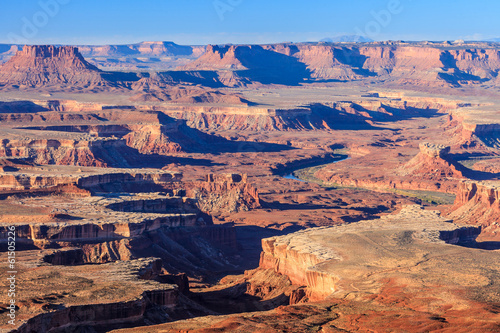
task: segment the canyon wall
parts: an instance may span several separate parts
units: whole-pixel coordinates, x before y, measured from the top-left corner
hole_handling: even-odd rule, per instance
[[[424,249],[428,246],[432,247],[438,244],[444,248],[451,245],[473,242],[481,232],[481,228],[470,226],[465,227],[452,223],[444,218],[436,211],[426,211],[420,206],[405,206],[399,213],[385,216],[376,220],[370,220],[333,227],[323,227],[304,230],[287,235],[263,239],[259,269],[271,269],[280,274],[287,276],[294,285],[306,287],[302,294],[304,300],[319,301],[334,293],[338,296],[343,293],[355,292],[355,287],[349,283],[358,278],[361,286],[371,275],[367,272],[378,272],[374,275],[393,270],[397,272],[401,260],[413,260],[417,263],[422,260],[414,246],[418,242],[418,249]]]
[[[400,173],[406,175],[411,175],[426,180],[440,182],[448,178],[461,179],[465,178],[463,172],[465,168],[458,163],[454,161],[448,156],[451,148],[448,146],[434,144],[425,142],[419,144],[419,154],[407,163],[400,169]]]
[[[497,149],[500,147],[500,124],[498,124],[494,118],[487,114],[487,111],[495,111],[493,105],[487,105],[474,108],[466,107],[459,108],[450,113],[446,127],[456,138],[456,144],[460,145],[465,148],[470,147],[474,148],[480,146],[484,146]],[[486,112],[482,111],[483,108]]]
[[[165,227],[198,226],[199,222],[196,214],[184,214],[178,215],[167,216],[151,219],[144,219],[144,221],[137,223],[120,222],[99,224],[97,223],[64,223],[34,224],[16,225],[17,239],[21,242],[43,242],[50,241],[54,242],[91,241],[99,241],[114,240],[138,236],[144,233]],[[0,234],[3,235],[5,241],[8,232],[7,227],[0,227]]]
[[[394,121],[436,110],[443,112],[457,107],[457,102],[441,100],[425,99],[420,99],[401,97],[400,100],[370,101],[363,101],[341,102],[305,105],[299,108],[289,109],[264,109],[256,107],[224,107],[219,108],[201,107],[180,107],[164,109],[163,112],[176,118],[185,120],[188,126],[202,130],[236,130],[259,131],[328,130],[370,127],[372,121]]]
[[[99,299],[91,299],[85,304],[70,302],[66,304],[67,300],[60,300],[61,304],[51,311],[45,311],[29,318],[14,332],[41,332],[96,331],[110,330],[108,328],[119,327],[124,324],[128,326],[142,326],[147,318],[151,312],[156,312],[156,320],[160,322],[166,322],[171,315],[179,314],[181,307],[179,297],[179,288],[175,285],[158,283],[153,280],[160,276],[162,271],[162,262],[157,258],[134,260],[130,264],[121,262],[107,265],[111,275],[118,275],[126,280],[121,282],[128,284],[130,289],[127,295],[114,295],[109,297],[113,292],[108,290],[108,295]],[[105,276],[100,276],[101,281],[96,281],[105,291],[110,279]],[[55,271],[65,268],[51,267]],[[40,277],[46,283],[53,282]],[[106,272],[97,272],[101,274]]]

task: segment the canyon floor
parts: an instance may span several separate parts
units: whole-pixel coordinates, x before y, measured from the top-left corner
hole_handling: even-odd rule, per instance
[[[130,68],[130,63],[87,60],[74,47],[32,46],[19,51],[0,67],[0,231],[2,235],[1,263],[7,268],[9,231],[15,228],[16,309],[15,324],[9,323],[11,297],[1,292],[0,327],[6,332],[495,332],[500,331],[500,96],[496,77],[484,69],[494,70],[495,45],[436,46],[420,45],[278,45],[193,48],[193,54],[175,59],[176,69],[154,73],[106,71]],[[375,63],[379,48],[390,48],[394,58],[378,70]],[[467,57],[460,52],[489,54],[489,62]],[[2,269],[0,286],[8,291],[8,269]],[[274,64],[273,72],[255,60],[262,57]],[[364,65],[344,54],[367,57]],[[326,70],[321,57],[334,59]],[[440,66],[439,76],[429,62]]]

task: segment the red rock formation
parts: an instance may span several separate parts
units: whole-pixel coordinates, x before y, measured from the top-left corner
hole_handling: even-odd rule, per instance
[[[169,139],[167,132],[172,132],[166,126],[160,125],[147,125],[137,129],[134,131],[124,136],[127,146],[137,149],[141,154],[153,154],[166,155],[181,152],[183,149],[179,143],[173,142]]]
[[[481,225],[486,227],[491,226],[499,226],[500,216],[500,189],[497,183],[465,181],[459,183],[455,203],[448,213],[448,217],[452,218],[457,222],[476,225]]]
[[[164,41],[151,41],[147,42],[143,42],[134,44],[122,45],[101,45],[97,46],[91,45],[79,46],[80,52],[86,56],[103,57],[111,57],[116,56],[120,57],[133,55],[140,56],[168,57],[177,56],[188,56],[193,55],[195,56],[204,50],[204,47],[178,45],[172,42]]]
[[[139,299],[128,301],[122,301],[111,303],[80,305],[71,306],[62,309],[41,314],[30,319],[15,331],[20,333],[43,332],[55,331],[62,327],[66,330],[71,329],[76,330],[86,326],[96,327],[105,326],[110,326],[119,322],[121,326],[125,323],[132,325],[142,322],[144,316],[149,308],[156,306],[161,306],[173,308],[178,304],[179,291],[174,285],[168,285],[169,288],[161,290],[147,290],[143,292]]]
[[[455,193],[458,180],[466,178],[463,174],[467,169],[447,156],[448,147],[425,143],[421,144],[419,153],[415,155],[414,150],[409,147],[398,146],[399,152],[393,151],[386,148],[386,143],[382,141],[371,143],[362,147],[357,147],[353,143],[352,155],[351,159],[319,170],[315,173],[315,177],[336,185],[367,188],[384,191],[389,189],[408,190],[436,191],[450,193]],[[387,147],[399,145],[390,142]],[[406,156],[413,156],[410,160]],[[407,154],[402,154],[403,149]]]
[[[181,69],[196,70],[254,70],[266,67],[265,60],[255,61],[255,58],[274,59],[274,54],[284,55],[283,61],[293,63],[292,59],[296,59],[300,63],[305,65],[313,78],[319,79],[352,80],[374,76],[383,77],[400,85],[444,87],[455,86],[488,80],[493,80],[500,66],[498,50],[490,48],[481,49],[471,45],[464,49],[442,48],[429,45],[422,45],[410,46],[403,44],[386,45],[377,43],[368,45],[302,44],[276,44],[257,46],[253,45],[229,46],[207,46],[205,54]]]
[[[286,239],[280,239],[275,237],[262,240],[262,251],[259,266],[262,269],[272,269],[276,272],[287,276],[294,285],[307,287],[307,298],[312,301],[321,300],[335,291],[338,280],[333,274],[329,274],[316,269],[315,266],[327,260],[335,258],[334,254],[324,250],[323,253],[315,253],[313,248],[308,248],[306,244],[304,249],[296,246],[291,247]],[[294,295],[296,300],[298,295]]]
[[[14,157],[31,158],[34,163],[45,165],[51,164],[62,165],[93,166],[102,167],[108,166],[108,163],[112,165],[127,165],[123,156],[117,158],[120,154],[113,151],[126,148],[124,140],[99,139],[89,140],[46,139],[38,139],[16,140],[3,139],[0,144],[0,157]]]
[[[211,70],[218,69],[216,70],[227,69],[247,69],[241,62],[236,55],[237,46],[226,46],[208,45],[205,52],[202,57],[196,60],[192,63],[184,67],[184,69],[193,70]]]
[[[15,85],[31,87],[39,87],[54,84],[66,84],[86,86],[95,86],[103,85],[105,81],[101,77],[98,69],[83,59],[77,48],[65,46],[64,47],[46,46],[24,46],[23,50],[19,51],[6,63],[0,66],[0,83],[4,85]]]
[[[202,211],[215,215],[223,213],[231,213],[241,211],[247,211],[254,208],[260,207],[259,195],[257,189],[247,182],[247,176],[238,174],[214,175],[209,173],[205,182],[194,182],[185,184],[188,196],[197,198],[199,207]]]
[[[420,150],[419,154],[403,166],[404,173],[407,174],[417,176],[427,180],[440,181],[446,178],[464,178],[462,171],[463,167],[461,167],[455,162],[448,160],[447,156],[450,151],[450,146],[438,145],[427,143],[421,143],[419,146]]]

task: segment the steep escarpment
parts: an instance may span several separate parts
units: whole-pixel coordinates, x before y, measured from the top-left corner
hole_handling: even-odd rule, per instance
[[[141,326],[149,322],[163,323],[176,318],[186,318],[181,313],[187,309],[182,303],[179,288],[175,285],[156,282],[155,279],[162,274],[162,262],[157,258],[153,258],[125,261],[101,265],[65,267],[61,266],[39,265],[37,254],[30,253],[20,258],[18,265],[25,267],[31,265],[38,268],[27,276],[18,277],[20,283],[37,289],[36,299],[19,295],[16,304],[19,309],[14,332],[27,332],[101,331],[115,328]],[[61,289],[51,293],[50,286],[57,284]],[[2,321],[1,326],[5,328],[7,323]],[[34,285],[30,278],[37,280]],[[72,286],[67,281],[74,281]],[[118,278],[121,286],[116,283]]]
[[[221,271],[234,269],[233,263],[227,262],[238,248],[234,228],[219,226],[201,226],[195,227],[183,226],[173,228],[165,224],[158,229],[146,230],[141,234],[117,240],[78,239],[59,241],[55,240],[62,248],[45,255],[42,261],[55,265],[69,266],[91,264],[100,264],[121,261],[127,261],[147,257],[157,257],[163,259],[163,268],[170,273],[175,274],[185,273],[191,277],[203,276],[209,278]]]
[[[456,143],[464,147],[469,147],[473,148],[482,147],[498,149],[500,146],[500,126],[495,116],[496,110],[496,106],[491,103],[486,105],[479,105],[472,107],[462,107],[452,111],[449,116],[447,128],[456,138]]]
[[[397,265],[419,261],[420,251],[431,251],[432,246],[452,250],[447,244],[457,244],[474,240],[482,229],[475,227],[463,227],[450,223],[440,216],[438,212],[426,211],[418,206],[406,206],[399,214],[385,216],[375,221],[364,221],[336,227],[310,229],[282,236],[262,240],[262,250],[259,269],[271,269],[288,277],[293,284],[307,286],[303,296],[311,300],[321,300],[330,295],[335,296],[353,293],[376,292],[379,285],[376,279],[393,271],[398,272]]]
[[[482,182],[464,181],[459,183],[456,200],[448,215],[451,218],[458,222],[467,224],[498,227],[500,216],[500,194],[499,185],[495,182]]]
[[[251,81],[263,84],[277,84],[296,85],[305,79],[310,77],[310,73],[305,64],[293,57],[268,49],[264,46],[257,45],[223,46],[218,46],[208,45],[205,54],[188,65],[178,68],[182,70],[207,70],[211,71],[230,70],[240,70],[237,74]]]
[[[308,298],[311,300],[320,300],[326,297],[335,291],[338,280],[336,276],[319,271],[315,266],[323,262],[330,260],[339,259],[339,257],[334,251],[328,250],[324,250],[313,243],[307,238],[302,238],[299,234],[295,234],[293,238],[276,238],[264,239],[262,242],[263,251],[260,259],[259,268],[264,269],[272,269],[276,272],[287,276],[293,284],[308,287]]]
[[[0,137],[0,157],[28,159],[38,164],[47,165],[67,165],[109,167],[119,167],[142,166],[146,163],[143,157],[148,155],[150,163],[155,160],[157,165],[165,165],[169,155],[181,152],[237,151],[239,144],[215,135],[208,134],[188,126],[184,120],[177,120],[161,114],[161,120],[153,119],[149,122],[146,114],[142,122],[118,123],[108,125],[101,119],[91,117],[90,122],[99,123],[94,125],[66,125],[22,127],[15,130],[17,136],[8,136]],[[25,129],[30,131],[27,133],[22,131]]]
[[[21,87],[40,87],[48,85],[56,85],[67,84],[84,87],[96,86],[100,86],[105,83],[96,67],[90,64],[82,57],[77,48],[68,46],[60,47],[48,46],[26,46],[7,62],[0,67],[0,84]]]
[[[0,185],[3,194],[12,190],[26,190],[59,188],[61,194],[66,191],[78,193],[79,192],[88,193],[89,190],[94,191],[104,191],[110,187],[117,189],[116,185],[119,184],[123,190],[132,188],[141,189],[144,187],[151,189],[157,188],[154,185],[164,185],[174,182],[179,182],[182,178],[182,174],[165,171],[146,171],[115,169],[102,172],[92,172],[88,173],[84,172],[60,174],[53,174],[49,172],[44,172],[38,168],[33,167],[26,169],[20,170],[16,168],[15,170],[9,169],[0,174]]]
[[[232,213],[249,210],[260,207],[260,202],[258,190],[251,184],[247,180],[247,175],[234,174],[220,175],[208,174],[205,181],[186,184],[187,191],[187,195],[197,198],[200,209],[213,215]]]
[[[414,158],[404,165],[401,169],[403,173],[417,176],[429,180],[440,181],[446,178],[454,178],[459,179],[464,178],[463,171],[464,167],[450,159],[448,155],[450,151],[450,146],[432,144],[427,142],[419,144],[420,152]]]
[[[126,141],[109,138],[89,138],[85,140],[49,139],[31,139],[27,138],[23,140],[14,140],[4,139],[1,141],[0,152],[0,157],[6,157],[27,158],[38,164],[47,165],[53,164],[58,165],[93,166],[99,167],[116,166],[128,166],[136,160],[138,160],[138,156],[129,155],[130,149],[126,144]]]
[[[128,68],[141,69],[141,60],[149,66],[162,68],[182,64],[174,71],[153,74],[145,73],[136,74],[112,72],[102,72],[85,60],[75,47],[26,46],[0,68],[0,83],[6,87],[35,88],[46,88],[76,91],[104,87],[141,91],[131,99],[135,101],[163,101],[174,100],[175,93],[164,92],[173,85],[183,85],[186,90],[193,90],[197,84],[211,88],[269,84],[296,85],[309,82],[374,80],[383,85],[394,87],[445,88],[487,83],[493,85],[498,85],[497,73],[500,68],[499,51],[493,45],[459,45],[385,42],[365,44],[332,44],[322,43],[250,45],[228,45],[200,47],[181,46],[163,42],[147,42],[134,45],[112,46],[82,46],[83,53],[103,68],[124,69]],[[203,92],[183,99],[178,102],[207,102],[223,100],[232,104],[246,102],[234,96],[222,97],[215,92]]]

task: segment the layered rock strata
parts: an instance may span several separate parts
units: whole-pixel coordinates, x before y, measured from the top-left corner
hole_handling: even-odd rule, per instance
[[[239,75],[265,83],[269,81],[276,83],[294,84],[309,78],[327,80],[357,80],[369,77],[383,77],[402,85],[443,87],[456,86],[487,81],[494,82],[496,70],[500,67],[500,58],[497,49],[489,45],[462,47],[458,48],[452,45],[430,45],[387,42],[383,43],[338,45],[334,44],[291,44],[207,46],[205,54],[182,69],[187,70],[236,70]],[[281,78],[276,77],[278,72],[282,74]],[[267,69],[267,76],[263,75]]]
[[[396,215],[387,215],[378,220],[361,222],[334,227],[316,228],[282,236],[262,240],[262,251],[259,267],[263,269],[273,269],[278,273],[288,276],[293,284],[307,287],[307,297],[311,300],[320,300],[330,295],[337,295],[355,291],[349,283],[364,287],[363,277],[387,270],[398,270],[402,262],[410,265],[422,256],[421,250],[416,247],[418,242],[424,249],[427,243],[439,247],[447,243],[454,244],[472,241],[480,234],[481,229],[476,227],[464,227],[451,223],[434,211],[426,211],[418,206],[408,206]],[[350,275],[355,266],[359,270],[356,274]]]
[[[65,170],[60,173],[54,172],[44,172],[39,168],[38,173],[36,169],[20,171],[9,171],[0,173],[0,187],[3,193],[14,190],[25,190],[56,187],[62,185],[74,185],[82,189],[99,189],[108,185],[119,183],[124,186],[129,183],[138,186],[141,184],[167,184],[182,181],[182,174],[171,172],[167,170],[156,170],[152,171],[133,169],[129,169],[127,173],[117,169],[108,169],[104,171],[77,172],[77,174],[63,173]]]
[[[500,227],[500,184],[497,182],[487,182],[463,181],[459,183],[455,202],[448,215],[449,217],[461,223],[485,226],[483,227],[493,226]]]
[[[455,178],[457,179],[464,178],[463,171],[464,168],[449,158],[450,147],[443,145],[429,143],[425,142],[419,144],[420,153],[401,168],[401,173],[417,176],[428,180],[441,181],[446,178]]]
[[[57,47],[50,45],[43,46],[24,46],[22,50],[18,51],[14,57],[0,67],[0,83],[4,85],[12,85],[32,87],[39,87],[49,85],[54,85],[67,84],[85,86],[99,86],[105,83],[100,74],[98,68],[88,63],[81,55],[76,47],[62,46],[64,47]]]

